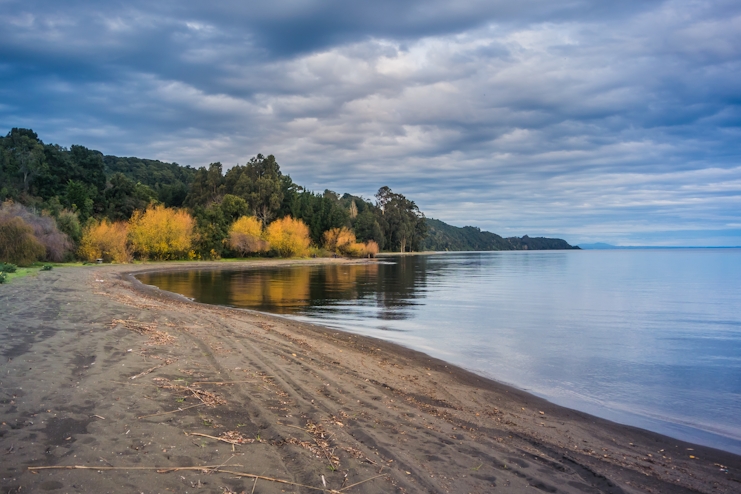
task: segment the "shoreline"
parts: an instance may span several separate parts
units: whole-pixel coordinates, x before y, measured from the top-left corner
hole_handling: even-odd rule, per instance
[[[321,315],[317,320],[313,315],[301,314],[297,316],[290,311],[284,313],[247,306],[240,306],[239,301],[229,307],[260,311],[278,317],[296,320],[341,330],[354,334],[364,335],[381,339],[409,348],[415,349],[477,374],[545,399],[560,406],[581,411],[607,420],[647,430],[688,442],[726,451],[735,454],[741,454],[741,436],[734,435],[732,430],[723,431],[706,420],[703,424],[690,422],[680,418],[635,412],[627,406],[610,408],[597,405],[581,396],[569,397],[550,395],[544,387],[534,388],[523,382],[501,380],[497,374],[467,364],[466,358],[455,359],[445,353],[448,348],[425,344],[428,340],[423,340],[423,344],[410,340],[399,338],[396,332],[382,331],[373,331],[374,327],[361,324],[359,329],[352,324],[344,324],[342,319],[328,320]],[[396,253],[385,253],[377,261],[382,264],[389,259],[411,256],[444,254],[447,252],[416,252],[403,255]],[[157,280],[147,279],[146,274],[164,272],[159,268],[131,273],[145,283],[157,284]],[[233,268],[217,263],[198,269],[223,272]],[[356,266],[369,264],[375,261],[362,259],[344,259],[345,263]],[[193,296],[198,297],[197,291],[189,291],[186,287],[183,292],[186,298]],[[319,259],[308,260],[313,267],[325,264]],[[188,267],[178,266],[173,269],[165,271],[190,270]],[[219,305],[219,302],[207,299],[207,304]],[[162,290],[171,290],[166,285],[162,285]],[[251,269],[260,269],[261,265],[254,265]],[[343,257],[332,260],[342,262]],[[237,270],[246,269],[238,266]],[[289,266],[291,261],[285,261]]]
[[[153,264],[62,268],[0,286],[1,404],[2,492],[49,490],[115,492],[179,492],[200,485],[204,492],[251,491],[254,479],[191,470],[174,473],[139,472],[133,477],[125,471],[47,470],[34,475],[26,467],[61,465],[135,467],[149,464],[162,467],[235,464],[230,470],[299,483],[307,488],[260,479],[255,492],[310,492],[310,487],[339,490],[363,481],[345,492],[523,492],[535,488],[551,492],[736,492],[741,486],[741,457],[573,411],[397,344],[254,311],[206,305],[131,280],[136,272],[159,270],[236,267],[203,263]],[[354,261],[324,260],[242,263],[255,266]],[[210,437],[239,438],[228,444]]]

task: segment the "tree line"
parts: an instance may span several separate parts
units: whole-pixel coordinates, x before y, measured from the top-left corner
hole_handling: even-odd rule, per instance
[[[456,227],[435,219],[428,218],[426,222],[427,234],[422,244],[422,250],[441,251],[490,251],[513,250],[557,250],[580,249],[569,244],[563,239],[525,236],[504,238],[496,234],[472,226]]]
[[[293,182],[290,176],[282,172],[274,156],[258,154],[243,165],[237,165],[225,172],[220,162],[199,169],[155,160],[109,156],[83,146],[73,145],[68,149],[55,144],[46,144],[30,129],[13,128],[0,142],[0,261],[27,263],[39,260],[101,259],[123,262],[133,259],[210,259],[250,255],[279,256],[334,255],[357,256],[375,255],[379,250],[406,252],[420,250],[427,232],[425,217],[414,202],[386,187],[381,187],[373,200],[326,190],[322,193],[313,192]]]

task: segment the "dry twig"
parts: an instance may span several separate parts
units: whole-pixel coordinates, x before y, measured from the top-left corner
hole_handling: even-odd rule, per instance
[[[378,475],[364,480],[350,485],[345,487],[339,490],[341,491],[338,492],[343,492],[350,489],[351,488],[359,485],[377,478],[383,477],[387,474],[381,474],[383,475]]]
[[[81,469],[88,470],[99,470],[103,471],[114,470],[143,470],[156,471],[159,473],[166,473],[183,470],[207,471],[214,468],[218,468],[221,466],[215,465],[196,466],[184,467],[154,466],[150,467],[144,466],[129,466],[125,467],[117,466],[86,466],[78,465],[64,466],[56,465],[54,466],[32,466],[28,467],[28,470],[32,471],[56,469],[61,470]],[[242,466],[240,465],[232,465],[235,466]]]
[[[235,431],[229,431],[221,434],[221,437],[218,437],[205,434],[192,432],[193,433],[184,433],[187,435],[205,437],[219,441],[235,445],[246,444],[250,444],[255,442],[255,439],[247,438]]]
[[[223,385],[227,384],[244,383],[254,383],[255,381],[250,380],[248,381],[233,381],[211,382],[193,382],[192,385],[200,385],[204,384]]]
[[[156,416],[164,415],[172,413],[174,413],[186,410],[192,408],[202,406],[204,405],[204,403],[200,403],[191,406],[180,408],[174,410],[147,415],[136,417],[139,419]]]
[[[34,472],[41,470],[95,470],[100,471],[123,470],[136,470],[155,471],[158,473],[168,473],[180,471],[201,471],[205,473],[223,473],[242,477],[255,479],[255,486],[258,479],[305,488],[311,490],[328,492],[332,494],[338,494],[358,485],[383,476],[379,475],[356,483],[338,490],[321,488],[266,476],[220,469],[223,465],[212,465],[181,467],[157,466],[131,466],[127,467],[107,466],[69,465],[65,466],[56,465],[54,466],[29,466],[28,470]]]
[[[311,435],[314,440],[315,445],[307,441],[301,441],[292,437],[287,438],[285,443],[293,444],[308,450],[318,457],[325,457],[328,461],[332,469],[337,469],[340,465],[340,460],[334,453],[334,448],[331,448],[326,436],[328,435],[321,426],[309,421],[305,429],[287,424],[280,424],[282,425],[299,429]]]
[[[148,336],[149,338],[148,345],[166,345],[174,342],[176,338],[168,333],[156,330],[157,326],[155,323],[149,324],[141,322],[130,320],[114,319],[111,324],[111,328],[121,324],[128,329],[136,332],[141,335]]]
[[[218,405],[224,405],[227,403],[225,399],[214,393],[204,391],[193,386],[185,386],[173,384],[166,378],[156,378],[152,380],[157,382],[158,387],[171,390],[190,393],[208,407],[214,407]]]
[[[133,380],[148,374],[154,371],[155,370],[170,364],[178,360],[176,359],[166,359],[164,362],[138,374],[129,378],[131,380]]]

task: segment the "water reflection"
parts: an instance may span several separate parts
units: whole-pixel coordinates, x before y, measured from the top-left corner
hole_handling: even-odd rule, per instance
[[[590,251],[471,253],[387,258],[372,264],[299,266],[281,268],[229,269],[147,274],[140,277],[143,282],[205,302],[291,315],[296,318],[395,342],[522,388],[558,403],[614,420],[741,453],[741,424],[738,419],[741,397],[741,250],[697,250],[655,251]]]
[[[411,318],[425,292],[427,275],[424,262],[420,266],[419,259],[401,258],[396,262],[382,261],[365,264],[298,266],[275,268],[200,270],[141,274],[138,278],[144,283],[157,286],[164,290],[179,293],[199,302],[268,311],[281,314],[301,315],[342,313],[348,315],[354,313],[358,316],[369,317],[368,310],[372,310],[374,318],[384,320],[402,320]]]

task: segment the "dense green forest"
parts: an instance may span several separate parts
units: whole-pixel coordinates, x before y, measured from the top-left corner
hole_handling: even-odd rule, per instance
[[[579,247],[572,246],[562,239],[524,236],[504,238],[498,235],[472,226],[456,227],[435,219],[428,218],[426,221],[428,232],[422,243],[423,250],[436,251],[486,251],[509,250],[541,250],[564,249],[578,249]]]
[[[427,220],[414,202],[386,187],[381,187],[373,200],[327,190],[317,193],[294,183],[290,176],[282,172],[274,156],[258,154],[247,162],[225,171],[219,162],[198,169],[173,163],[129,157],[104,156],[101,152],[78,145],[69,148],[45,143],[30,129],[13,128],[0,142],[0,233],[6,239],[18,239],[13,249],[40,252],[32,237],[40,241],[46,253],[37,257],[53,260],[72,259],[84,251],[96,256],[86,235],[104,237],[122,236],[130,240],[135,230],[146,236],[157,230],[153,218],[178,222],[187,230],[188,242],[160,257],[215,258],[245,254],[250,246],[265,255],[282,255],[262,239],[233,241],[237,219],[248,217],[255,218],[261,232],[267,232],[269,225],[288,218],[299,222],[307,244],[337,253],[369,251],[354,247],[373,244],[373,249],[401,252],[425,250],[499,250],[572,248],[563,240],[522,237],[506,239],[473,227],[457,228],[436,220]],[[281,235],[295,228],[285,221]],[[145,258],[151,252],[142,246],[141,257]],[[145,218],[142,212],[151,210],[151,218]],[[275,246],[280,242],[273,232]],[[250,229],[244,221],[241,227]]]

